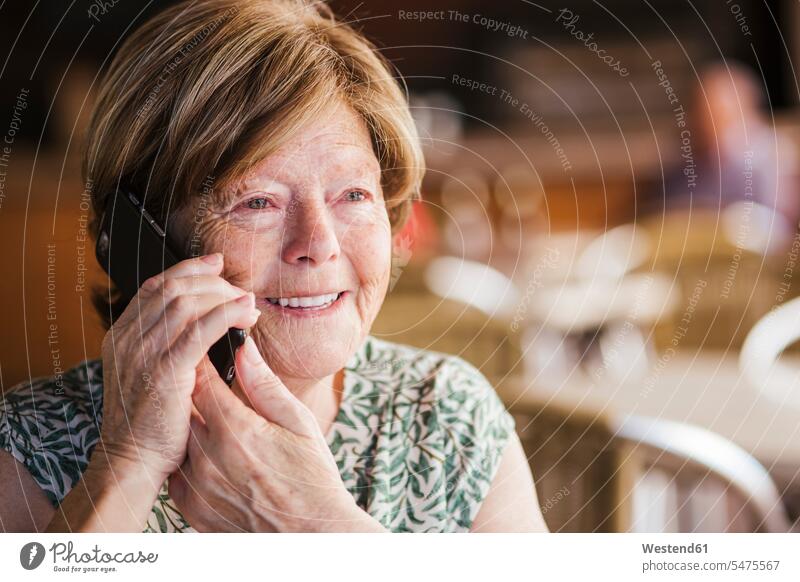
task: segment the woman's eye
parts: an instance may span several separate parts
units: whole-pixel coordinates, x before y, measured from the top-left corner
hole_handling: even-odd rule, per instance
[[[270,204],[269,200],[265,198],[255,198],[245,202],[244,204],[246,208],[254,210],[259,210],[267,208]]]
[[[356,202],[364,200],[366,196],[363,191],[355,190],[351,190],[345,194],[344,199],[347,201],[351,201]]]

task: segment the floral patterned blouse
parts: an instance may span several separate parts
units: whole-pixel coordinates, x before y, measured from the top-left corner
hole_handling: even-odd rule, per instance
[[[516,426],[490,384],[477,369],[458,357],[388,342],[369,336],[345,366],[343,394],[338,415],[326,437],[344,483],[362,508],[393,532],[453,532],[468,531],[490,487],[506,445]],[[15,385],[0,401],[0,447],[24,464],[55,507],[80,479],[97,441],[102,420],[102,361],[89,359],[67,372],[58,384],[50,377]],[[149,517],[145,532],[194,531],[169,498],[165,482]]]

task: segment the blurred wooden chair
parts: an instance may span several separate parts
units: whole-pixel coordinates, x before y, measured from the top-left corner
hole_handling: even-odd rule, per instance
[[[490,380],[495,381],[514,371],[520,363],[521,354],[513,337],[509,336],[506,326],[470,307],[423,293],[411,295],[397,295],[387,299],[371,331],[373,336],[389,341],[460,356],[475,366]]]
[[[756,237],[756,222],[755,210],[749,215],[748,221],[715,211],[696,210],[689,212],[674,212],[642,221],[641,226],[649,235],[651,242],[651,257],[647,263],[649,268],[666,276],[674,282],[681,299],[674,315],[661,321],[655,330],[656,346],[669,346],[688,310],[692,325],[682,325],[680,343],[682,348],[738,349],[750,328],[775,305],[798,295],[798,286],[793,284],[789,253],[793,240],[788,240],[786,232],[776,230],[774,243],[769,252],[756,252],[759,241],[750,241],[745,236],[750,232]],[[703,286],[696,305],[689,305],[689,300],[699,285]]]
[[[529,459],[544,517],[551,531],[569,532],[680,531],[788,531],[789,526],[777,492],[768,474],[751,456],[723,438],[703,430],[659,420],[629,418],[624,422],[555,407],[526,397],[520,365],[521,352],[515,334],[510,333],[507,321],[491,317],[462,302],[446,299],[427,291],[418,271],[408,271],[387,298],[371,333],[378,337],[423,348],[459,355],[480,369],[493,384],[515,418],[517,431]]]
[[[779,493],[766,469],[744,450],[726,439],[707,430],[681,423],[651,418],[632,416],[625,419],[611,422],[610,427],[614,433],[614,446],[620,463],[618,479],[619,503],[623,509],[622,531],[645,532],[788,532],[791,528]]]
[[[519,379],[510,378],[498,385],[498,392],[515,418],[517,430],[529,460],[544,518],[552,532],[784,532],[792,530],[781,497],[769,474],[751,455],[726,439],[706,430],[681,423],[635,416],[620,420],[606,415],[589,415],[577,409],[568,410],[547,403],[541,395],[532,397]]]
[[[386,298],[371,331],[372,336],[389,341],[460,356],[475,366],[492,382],[496,382],[510,374],[516,373],[521,365],[521,353],[516,336],[510,332],[507,322],[493,318],[473,307],[457,301],[443,298],[427,290],[424,283],[421,267],[408,269]]]
[[[506,401],[507,406],[515,419],[517,431],[529,461],[536,486],[541,512],[551,532],[620,532],[625,524],[625,508],[617,502],[621,493],[617,470],[620,463],[619,452],[614,446],[613,434],[603,419],[587,417],[579,413],[562,410],[553,407],[533,408],[522,403]]]

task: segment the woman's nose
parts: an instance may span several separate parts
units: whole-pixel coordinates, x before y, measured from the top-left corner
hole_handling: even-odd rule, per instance
[[[326,204],[297,204],[287,212],[285,242],[283,250],[283,261],[292,264],[305,261],[314,263],[319,265],[336,258],[340,252],[339,241],[331,219],[328,215]]]

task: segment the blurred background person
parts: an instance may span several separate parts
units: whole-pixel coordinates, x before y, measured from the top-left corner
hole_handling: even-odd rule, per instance
[[[688,127],[696,129],[682,132],[681,159],[667,172],[662,191],[658,188],[647,202],[649,211],[658,213],[679,210],[712,211],[721,212],[731,205],[738,203],[756,204],[760,208],[754,216],[751,211],[752,226],[768,232],[771,248],[783,248],[794,231],[800,212],[800,176],[798,172],[798,151],[793,141],[776,132],[763,84],[751,68],[734,60],[727,60],[704,67],[701,72],[694,91]],[[745,206],[739,206],[739,212],[744,211]]]

